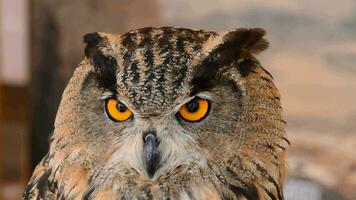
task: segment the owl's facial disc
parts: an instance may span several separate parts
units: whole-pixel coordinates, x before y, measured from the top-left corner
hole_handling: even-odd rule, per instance
[[[147,132],[143,134],[143,140],[144,144],[143,145],[143,149],[142,156],[144,165],[148,174],[151,179],[157,169],[159,161],[159,152],[157,146],[158,148],[158,140],[156,134],[153,132]]]

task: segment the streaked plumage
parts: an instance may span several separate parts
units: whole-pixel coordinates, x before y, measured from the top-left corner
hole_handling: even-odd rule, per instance
[[[85,57],[78,67],[64,92],[57,115],[49,152],[36,168],[25,192],[24,199],[247,199],[283,199],[284,159],[284,152],[289,143],[285,135],[285,124],[281,115],[280,96],[273,82],[273,78],[252,55],[266,49],[269,43],[263,38],[265,32],[261,29],[239,29],[229,32],[219,33],[170,27],[137,29],[122,35],[99,33],[88,34],[83,38],[86,44]],[[197,97],[209,100],[211,107],[207,116],[202,121],[191,123],[177,117],[178,108]],[[104,111],[105,98],[119,98],[133,113],[132,119],[124,122],[113,122]],[[157,159],[144,157],[145,151],[153,145],[156,149]],[[149,146],[144,138],[149,132],[154,138]],[[153,168],[149,171],[147,165]]]

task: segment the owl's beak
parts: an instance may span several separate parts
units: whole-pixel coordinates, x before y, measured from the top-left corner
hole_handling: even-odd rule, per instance
[[[154,132],[148,132],[143,135],[143,143],[144,141],[143,150],[143,162],[145,166],[147,172],[150,178],[152,178],[154,174],[157,169],[159,161],[158,141],[156,136]]]

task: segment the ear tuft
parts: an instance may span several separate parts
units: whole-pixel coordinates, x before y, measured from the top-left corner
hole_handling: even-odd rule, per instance
[[[193,89],[193,93],[199,90],[204,90],[210,87],[215,79],[218,72],[221,67],[231,64],[235,61],[240,60],[239,64],[234,65],[238,68],[242,76],[246,76],[253,70],[254,64],[251,60],[252,55],[260,52],[264,50],[268,47],[269,42],[262,37],[266,34],[266,31],[260,28],[253,28],[249,29],[241,28],[227,33],[222,36],[222,42],[215,47],[209,54],[199,65],[194,72],[194,76],[192,80]]]
[[[269,45],[268,41],[263,38],[263,37],[266,33],[267,32],[263,29],[259,28],[243,29],[242,28],[227,33],[223,38],[224,44],[221,44],[225,46],[233,47],[233,49],[239,49],[246,52],[253,54],[254,53],[258,53],[266,49]]]
[[[85,52],[85,56],[92,61],[91,62],[91,63],[94,67],[95,71],[95,75],[99,84],[103,87],[106,88],[111,89],[115,86],[116,82],[116,78],[117,64],[116,59],[111,56],[107,55],[105,55],[99,50],[99,46],[103,46],[104,38],[97,32],[93,32],[95,33],[89,33],[84,35],[83,38],[84,43],[86,43]]]
[[[266,33],[267,32],[263,29],[259,28],[252,28],[254,29],[249,29],[249,35],[248,39],[247,39],[244,47],[248,52],[253,53],[258,53],[268,48],[269,44],[269,42],[265,39],[263,37]]]
[[[236,60],[243,58],[251,57],[253,54],[258,53],[264,50],[268,47],[268,41],[263,38],[266,32],[260,28],[255,28],[249,29],[242,28],[232,31],[228,32],[223,36],[222,43],[216,46],[214,50],[210,52],[209,56],[204,61],[205,63],[213,61],[220,66],[226,65]],[[215,57],[217,59],[211,59]]]
[[[86,43],[85,51],[85,56],[89,58],[94,56],[98,49],[98,45],[102,40],[103,39],[98,32],[92,32],[94,33],[89,33],[84,35],[83,38],[84,43]]]

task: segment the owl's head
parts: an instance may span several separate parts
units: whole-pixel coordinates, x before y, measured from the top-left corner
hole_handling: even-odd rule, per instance
[[[234,30],[220,33],[169,27],[160,28],[143,28],[120,35],[104,33],[91,33],[84,36],[85,48],[85,58],[76,70],[63,95],[56,120],[51,151],[61,151],[64,158],[75,164],[86,166],[91,169],[92,179],[102,184],[122,180],[133,180],[137,182],[164,184],[187,183],[212,183],[231,193],[239,190],[251,196],[263,184],[279,196],[281,191],[280,185],[283,178],[283,151],[288,145],[284,130],[284,121],[282,120],[279,94],[273,83],[273,78],[259,63],[253,55],[267,49],[268,43],[263,37],[266,32],[259,28]],[[253,180],[259,182],[257,186],[252,185]]]

